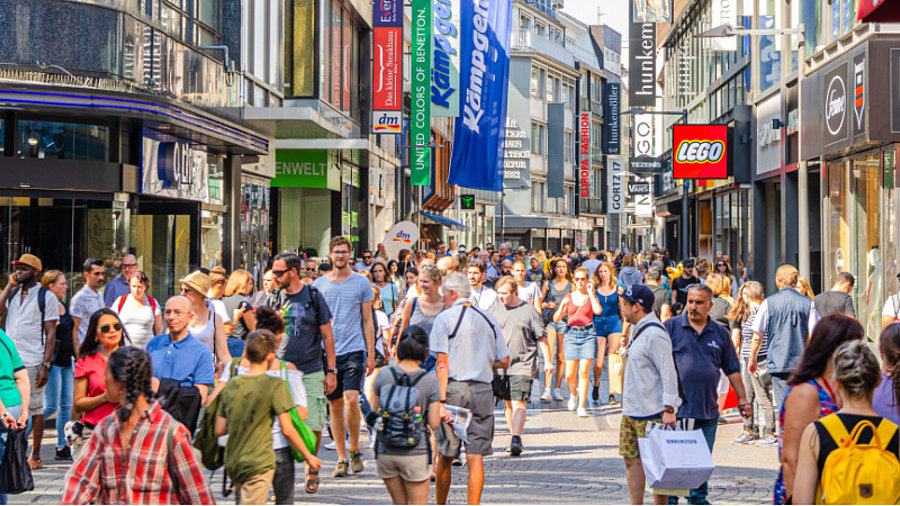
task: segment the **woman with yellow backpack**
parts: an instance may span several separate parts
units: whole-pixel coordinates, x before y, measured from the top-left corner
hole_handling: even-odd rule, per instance
[[[834,356],[834,375],[838,396],[843,400],[842,409],[807,426],[801,438],[793,495],[793,504],[900,504],[900,433],[896,424],[876,414],[872,407],[873,392],[882,379],[879,365],[875,355],[863,341],[851,341],[840,346]]]

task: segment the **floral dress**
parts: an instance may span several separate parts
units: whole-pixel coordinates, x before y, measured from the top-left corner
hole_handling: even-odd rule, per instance
[[[807,381],[817,389],[820,405],[820,411],[819,418],[829,415],[838,411],[839,407],[827,390],[814,380]],[[787,499],[784,481],[783,468],[781,466],[774,487],[774,491],[773,504],[786,504]],[[778,453],[779,461],[781,460],[783,441],[783,429],[785,418],[785,401],[780,408],[779,423],[779,448]],[[786,390],[785,399],[789,398],[793,385]]]

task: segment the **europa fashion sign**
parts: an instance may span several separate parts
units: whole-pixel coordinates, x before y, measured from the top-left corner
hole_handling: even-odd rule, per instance
[[[728,129],[727,125],[673,125],[673,145],[674,149],[673,164],[674,179],[723,179],[728,177],[728,158],[727,153]]]
[[[590,198],[591,194],[591,140],[590,136],[591,132],[591,112],[582,112],[579,116],[580,150],[580,161],[579,176],[580,196],[583,198]]]
[[[376,0],[373,10],[373,28],[372,37],[373,43],[372,68],[373,72],[372,83],[372,129],[374,133],[401,133],[402,120],[403,62],[403,25],[402,4],[401,0]]]

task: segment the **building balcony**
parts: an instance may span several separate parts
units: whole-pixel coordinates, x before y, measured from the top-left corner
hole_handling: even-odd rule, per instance
[[[566,47],[555,43],[546,38],[524,29],[512,30],[511,47],[512,51],[532,52],[546,55],[569,67],[574,67],[575,59]]]

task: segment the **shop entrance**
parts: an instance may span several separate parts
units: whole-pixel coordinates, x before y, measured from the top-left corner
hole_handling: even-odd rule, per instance
[[[199,249],[196,245],[200,235],[200,220],[201,212],[199,203],[168,201],[141,201],[132,218],[132,239],[133,249],[140,267],[150,278],[150,294],[162,302],[181,291],[179,280],[183,278],[199,265]]]

